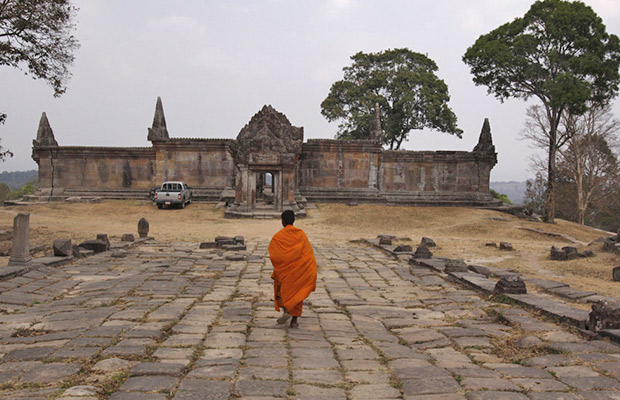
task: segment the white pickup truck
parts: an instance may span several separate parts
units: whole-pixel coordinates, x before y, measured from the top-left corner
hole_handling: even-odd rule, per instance
[[[163,183],[160,189],[155,192],[154,200],[158,208],[160,209],[166,206],[176,205],[183,209],[186,204],[190,203],[192,199],[192,194],[191,190],[186,183],[179,181],[170,181]]]

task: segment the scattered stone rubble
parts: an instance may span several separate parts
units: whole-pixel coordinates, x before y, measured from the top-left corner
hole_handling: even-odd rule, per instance
[[[603,299],[593,305],[589,317],[588,326],[590,330],[597,331],[608,329],[620,329],[620,302],[607,299]]]
[[[243,236],[227,237],[229,236],[217,236],[213,242],[202,242],[199,247],[201,249],[220,249],[230,251],[246,251],[245,241]]]
[[[553,260],[562,261],[573,260],[579,258],[593,257],[594,253],[590,250],[586,250],[581,253],[575,247],[571,246],[565,246],[560,249],[553,245],[550,251],[550,258]]]

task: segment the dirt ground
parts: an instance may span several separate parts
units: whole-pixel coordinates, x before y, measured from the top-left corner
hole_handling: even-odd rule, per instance
[[[297,221],[295,225],[304,230],[313,243],[343,243],[364,238],[373,238],[380,234],[392,234],[415,247],[423,236],[432,237],[439,246],[432,250],[434,255],[462,259],[472,263],[512,269],[532,277],[560,280],[578,289],[589,290],[608,295],[620,296],[620,283],[611,281],[611,268],[620,265],[620,256],[602,251],[602,244],[593,244],[587,247],[595,252],[595,257],[562,262],[549,260],[549,251],[552,245],[560,247],[572,245],[584,250],[587,244],[609,233],[560,220],[555,224],[549,224],[525,221],[510,215],[495,211],[465,208],[408,207],[371,205],[318,204],[315,208],[308,209],[308,217]],[[242,235],[248,240],[267,242],[281,227],[279,220],[263,220],[225,219],[223,209],[217,209],[214,204],[192,204],[184,209],[170,209],[158,210],[151,202],[127,200],[69,204],[63,203],[0,208],[0,230],[11,230],[14,216],[19,212],[30,212],[31,246],[44,245],[49,249],[55,238],[70,238],[75,242],[95,238],[97,233],[107,233],[112,240],[119,240],[123,233],[134,233],[137,237],[137,223],[142,216],[150,222],[150,235],[160,242],[179,241],[201,242],[211,241],[218,235]],[[584,244],[573,245],[569,240],[529,231],[522,228],[530,228],[567,235]],[[486,246],[487,242],[510,242],[515,250],[509,252]],[[0,265],[6,265],[9,257],[0,257]]]

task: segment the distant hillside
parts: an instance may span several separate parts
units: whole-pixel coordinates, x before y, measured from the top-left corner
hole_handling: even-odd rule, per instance
[[[28,171],[24,171],[4,172],[0,173],[0,182],[4,183],[9,186],[10,189],[15,190],[22,188],[25,184],[34,181],[38,179],[38,170],[30,170]]]
[[[507,182],[491,182],[490,185],[491,189],[495,190],[496,192],[506,194],[511,201],[516,205],[522,205],[525,197],[526,183],[525,181],[522,182],[511,181]]]

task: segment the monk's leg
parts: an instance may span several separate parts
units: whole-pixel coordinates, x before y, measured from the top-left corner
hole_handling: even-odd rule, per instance
[[[298,326],[297,318],[301,316],[303,307],[303,301],[302,301],[297,304],[289,311],[290,313],[293,317],[290,324],[290,327],[294,328]]]
[[[283,314],[277,319],[277,323],[280,324],[285,324],[291,316],[289,312],[283,305],[283,304],[280,293],[280,286],[279,283],[276,289],[276,301],[278,306],[283,309]]]

